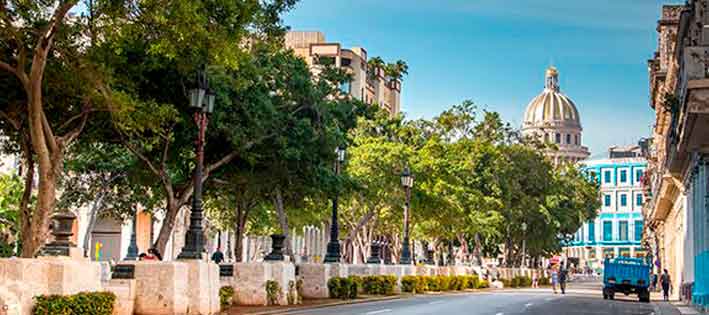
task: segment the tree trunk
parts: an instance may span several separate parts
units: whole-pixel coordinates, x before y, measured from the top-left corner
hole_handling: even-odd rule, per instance
[[[479,266],[483,266],[482,257],[482,248],[479,233],[475,233],[474,237],[475,245],[474,251],[474,255],[476,262]]]
[[[245,226],[248,218],[248,214],[250,209],[242,205],[241,207],[237,207],[237,220],[235,229],[235,233],[234,256],[236,262],[244,262],[243,251],[243,239],[245,232]]]
[[[92,206],[89,212],[89,220],[84,237],[83,248],[85,258],[89,256],[91,245],[91,233],[95,226],[97,219],[97,215],[98,211],[103,205],[103,200],[106,193],[101,193],[95,201]]]
[[[180,207],[173,200],[169,200],[167,204],[165,216],[162,221],[161,227],[157,237],[153,245],[161,254],[164,254],[166,249],[167,244],[170,238],[170,234],[172,233],[177,215],[179,214]]]
[[[32,210],[30,207],[30,202],[32,193],[35,170],[34,161],[28,145],[24,145],[25,150],[25,164],[26,168],[24,176],[25,177],[24,184],[24,189],[20,205],[20,218],[21,224],[20,239],[30,239],[32,224]],[[26,248],[23,241],[21,251],[21,257],[32,257],[32,254],[25,255],[25,250],[32,251],[33,249]]]
[[[281,189],[277,186],[275,189],[274,200],[274,204],[277,214],[279,222],[280,227],[285,238],[285,254],[291,257],[293,256],[292,248],[290,240],[290,236],[287,215],[284,208],[284,203]]]

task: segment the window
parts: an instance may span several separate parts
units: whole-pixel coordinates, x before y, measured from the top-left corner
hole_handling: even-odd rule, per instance
[[[594,221],[590,221],[588,224],[588,240],[591,242],[595,242],[595,223]]]
[[[628,239],[628,222],[626,221],[620,221],[619,224],[619,240],[622,241],[627,241]]]
[[[611,196],[607,194],[605,195],[604,196],[604,206],[606,207],[610,207],[611,205]]]
[[[637,193],[639,194],[636,194],[636,205],[638,206],[642,206],[643,204],[643,195],[641,193]]]
[[[614,248],[605,248],[604,247],[603,252],[604,257],[609,258],[614,258],[615,256],[615,252]]]
[[[571,136],[570,134],[566,134],[566,144],[571,144]]]
[[[340,90],[345,94],[350,94],[351,90],[351,82],[347,81],[348,82],[342,82],[340,85]]]
[[[644,224],[642,220],[636,220],[635,223],[635,230],[634,232],[635,236],[634,240],[637,241],[641,241],[643,232]]]
[[[561,142],[561,135],[560,133],[556,133],[556,139],[555,139],[557,144],[560,144]]]
[[[597,182],[598,181],[596,172],[594,171],[590,171],[589,174],[590,177],[593,182]]]
[[[578,145],[579,145],[579,135],[575,135],[575,144]]]
[[[607,221],[603,222],[603,240],[606,241],[612,241],[612,221]]]
[[[623,183],[627,183],[627,170],[620,170],[620,182]]]
[[[345,67],[349,67],[351,65],[352,59],[348,58],[341,58],[341,66]]]
[[[604,183],[607,184],[611,183],[611,172],[610,170],[606,170],[605,172],[604,170]]]
[[[545,132],[544,137],[544,142],[549,142],[549,136],[550,138],[549,134],[546,134]]]
[[[620,206],[622,207],[626,207],[627,205],[627,194],[620,194]]]
[[[635,173],[636,175],[636,179],[635,177],[636,182],[640,182],[641,181],[644,174],[644,170],[640,169],[637,169]]]

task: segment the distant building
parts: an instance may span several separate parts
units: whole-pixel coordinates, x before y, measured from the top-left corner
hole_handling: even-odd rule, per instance
[[[610,147],[609,152],[610,158],[581,162],[579,167],[600,184],[601,196],[601,206],[595,219],[584,224],[574,236],[573,241],[563,250],[568,257],[579,259],[581,268],[587,266],[596,270],[601,267],[604,257],[643,257],[647,254],[641,244],[644,226],[642,207],[645,202],[644,189],[642,183],[647,164],[645,159],[636,155],[640,147],[630,147],[626,148]]]
[[[388,111],[393,116],[400,112],[401,81],[387,77],[382,68],[369,69],[367,65],[367,51],[360,47],[354,47],[350,49],[342,48],[340,43],[327,42],[323,33],[315,31],[294,31],[286,33],[286,47],[293,49],[296,55],[304,58],[316,76],[325,64],[345,69],[352,74],[352,81],[340,89],[354,98],[369,104],[376,104]]]
[[[567,96],[561,92],[558,77],[560,72],[554,67],[550,67],[546,70],[544,90],[527,105],[522,126],[522,134],[527,137],[534,137],[544,142],[553,143],[557,146],[559,150],[550,150],[545,153],[555,164],[567,162],[574,163],[586,159],[590,154],[587,148],[582,145],[582,130],[579,113],[573,101]]]

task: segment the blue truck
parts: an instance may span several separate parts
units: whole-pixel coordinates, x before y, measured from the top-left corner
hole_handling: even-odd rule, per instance
[[[633,294],[637,294],[640,302],[650,302],[650,293],[649,289],[650,281],[650,275],[652,268],[651,260],[644,258],[637,258],[619,257],[617,258],[606,258],[604,262],[603,282],[604,280],[603,295],[604,299],[614,299],[615,293],[620,292],[626,295]]]

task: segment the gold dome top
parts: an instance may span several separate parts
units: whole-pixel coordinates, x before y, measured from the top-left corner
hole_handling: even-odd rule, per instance
[[[580,120],[577,108],[572,100],[564,94],[560,92],[558,81],[558,70],[554,67],[550,67],[546,70],[545,81],[545,89],[529,103],[525,112],[523,123],[523,127],[542,127],[552,125],[564,125],[570,127],[580,127]]]

